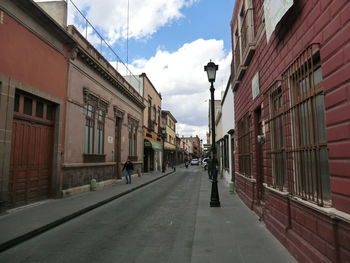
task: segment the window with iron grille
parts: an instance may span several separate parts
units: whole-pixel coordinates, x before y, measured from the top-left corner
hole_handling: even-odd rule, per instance
[[[88,103],[86,107],[86,115],[85,134],[85,154],[93,154],[94,152],[94,146],[93,148],[94,142],[94,132],[95,122],[94,118],[95,114],[95,108],[92,104]]]
[[[238,121],[238,151],[239,167],[238,171],[243,175],[249,177],[253,176],[252,175],[252,155],[251,134],[251,118],[250,114],[246,114],[242,119]]]
[[[85,129],[84,140],[84,162],[97,162],[104,161],[104,139],[105,135],[104,131],[105,121],[105,115],[107,111],[108,104],[104,101],[90,93],[91,94],[84,94],[84,99],[86,103]]]
[[[283,102],[284,104],[282,88],[280,83],[276,83],[272,89],[270,96],[270,109],[271,117],[270,122],[272,138],[271,143],[271,153],[270,151],[272,162],[272,182],[274,187],[280,190],[286,189],[287,185],[287,176],[286,165],[285,136],[285,126],[286,124],[284,119]]]
[[[135,157],[137,157],[137,138],[138,122],[135,120],[131,118],[129,118],[128,125],[129,137],[128,135],[129,143],[129,157],[131,157],[131,159],[135,160]]]
[[[298,57],[282,75],[282,89],[288,89],[289,99],[288,108],[285,112],[285,141],[287,152],[288,165],[287,169],[288,173],[289,191],[293,194],[307,200],[323,205],[325,200],[329,200],[330,196],[330,192],[328,166],[328,151],[326,137],[325,120],[324,93],[322,87],[322,71],[318,44],[312,44]],[[275,134],[274,137],[278,137],[281,134]]]
[[[99,109],[97,112],[97,150],[97,154],[104,154],[104,130],[105,114],[103,110]]]

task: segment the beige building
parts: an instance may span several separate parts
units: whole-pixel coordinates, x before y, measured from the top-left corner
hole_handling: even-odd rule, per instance
[[[139,76],[139,80],[143,89],[143,99],[145,107],[143,115],[143,126],[144,146],[143,172],[161,171],[162,157],[162,146],[161,125],[161,106],[162,98],[160,93],[156,89],[145,73],[143,73]]]
[[[176,164],[176,125],[177,121],[170,111],[162,110],[162,117],[163,127],[165,127],[166,135],[164,145],[164,160],[166,165],[171,167],[172,166]]]

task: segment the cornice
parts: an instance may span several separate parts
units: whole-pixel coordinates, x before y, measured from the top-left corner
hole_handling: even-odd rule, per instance
[[[87,66],[107,81],[114,87],[119,91],[125,95],[132,101],[136,104],[141,108],[144,109],[145,107],[142,101],[142,99],[139,99],[133,94],[125,87],[114,77],[97,62],[80,47],[78,47],[77,50],[77,57]]]

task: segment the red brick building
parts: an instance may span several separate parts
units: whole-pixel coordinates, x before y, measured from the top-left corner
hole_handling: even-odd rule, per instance
[[[0,5],[0,101],[0,208],[19,206],[60,194],[61,167],[64,139],[65,99],[67,95],[68,63],[71,48],[76,44],[60,25],[47,15],[32,1],[18,0],[14,1],[4,0]]]
[[[235,4],[231,25],[233,50],[232,77],[235,105],[236,137],[237,141],[235,158],[236,166],[236,182],[238,194],[245,204],[257,213],[265,223],[267,227],[294,256],[299,262],[349,262],[350,256],[350,78],[350,1],[315,0],[273,1],[274,7],[268,6],[273,2],[264,0],[237,0]],[[280,4],[284,12],[276,14],[273,8]]]

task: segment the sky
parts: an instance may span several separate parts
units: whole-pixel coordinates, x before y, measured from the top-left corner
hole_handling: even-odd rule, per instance
[[[210,87],[204,67],[210,60],[219,65],[215,86],[215,99],[221,99],[221,94],[228,82],[230,72],[231,56],[230,20],[232,16],[234,0],[93,0],[73,0],[74,3],[119,57],[135,76],[144,72],[162,95],[162,109],[171,111],[177,122],[176,133],[182,136],[199,136],[205,143],[208,130],[208,107],[210,95]],[[77,13],[71,2],[68,0],[68,24],[74,24],[87,36],[89,41],[101,46],[101,53],[105,46],[93,32],[91,27],[86,28],[86,24]],[[105,56],[113,65],[118,59],[108,51],[105,51]]]

